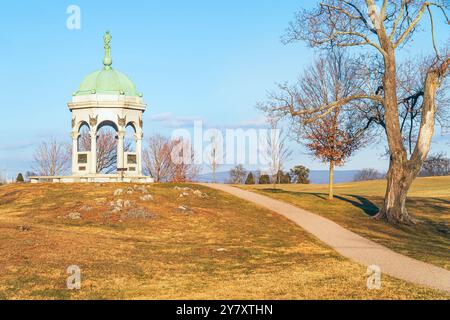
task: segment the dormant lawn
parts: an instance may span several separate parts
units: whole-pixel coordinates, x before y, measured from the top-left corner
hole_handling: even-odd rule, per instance
[[[271,186],[253,186],[245,188],[292,204],[328,218],[348,229],[388,247],[400,253],[450,270],[450,177],[435,177],[433,178],[420,178],[415,181],[408,200],[408,209],[419,222],[414,226],[394,226],[384,222],[376,221],[371,217],[378,212],[378,207],[381,207],[386,186],[386,181],[376,181],[340,184],[335,185],[336,199],[330,202],[327,198],[327,185],[280,185],[275,189]]]
[[[345,259],[289,221],[276,214],[222,193],[191,185],[183,186],[208,194],[203,198],[187,190],[188,196],[180,198],[181,190],[176,190],[174,185],[150,185],[146,187],[154,201],[141,201],[141,191],[113,197],[114,190],[128,185],[86,185],[43,184],[39,185],[10,185],[0,187],[0,299],[313,299],[449,299],[450,295],[383,276],[381,290],[368,290],[366,284],[366,268]],[[81,291],[71,291],[66,289],[67,267],[74,264],[81,268],[82,286]],[[132,208],[119,212],[111,212],[110,202],[120,199],[132,202]],[[151,218],[126,217],[126,213],[133,208],[146,209]],[[67,216],[75,212],[81,214],[81,219],[72,219]],[[312,196],[320,205],[321,197]],[[182,204],[189,210],[179,210]]]

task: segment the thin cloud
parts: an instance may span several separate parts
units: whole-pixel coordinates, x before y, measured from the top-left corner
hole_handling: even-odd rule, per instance
[[[12,144],[7,144],[1,145],[0,143],[0,150],[5,151],[16,151],[25,150],[30,148],[36,146],[36,143],[34,142],[26,142],[28,143]]]
[[[177,117],[170,113],[163,113],[158,115],[150,116],[148,119],[149,121],[154,122],[158,122],[165,126],[170,128],[193,127],[195,122],[200,121],[205,125],[206,121],[203,119],[199,117]]]

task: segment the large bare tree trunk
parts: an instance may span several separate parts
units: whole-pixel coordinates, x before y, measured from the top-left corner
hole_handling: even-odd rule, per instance
[[[408,192],[412,182],[409,183],[407,163],[408,161],[406,149],[404,147],[400,127],[397,96],[397,75],[395,53],[391,43],[386,39],[382,37],[380,39],[386,54],[384,58],[385,70],[383,77],[383,87],[385,96],[384,103],[385,113],[386,131],[390,152],[390,164],[387,178],[388,182],[384,205],[377,217],[379,219],[384,218],[393,223],[411,223],[412,220],[407,211],[406,206],[406,200]]]
[[[376,218],[379,219],[386,219],[392,223],[412,224],[416,222],[409,214],[406,207],[407,194],[414,180],[418,175],[428,155],[435,129],[436,111],[436,93],[440,85],[440,81],[447,71],[449,63],[448,59],[428,72],[424,86],[424,91],[422,109],[422,116],[418,140],[414,151],[409,161],[407,157],[407,153],[401,140],[400,130],[395,126],[399,125],[398,110],[397,106],[394,111],[392,106],[397,104],[396,95],[394,101],[394,93],[391,88],[396,88],[394,83],[392,82],[395,77],[394,69],[391,66],[392,61],[395,61],[394,57],[386,60],[386,73],[384,77],[386,120],[386,128],[391,154],[387,189],[384,204],[382,209]]]
[[[398,167],[395,160],[391,159],[390,168],[388,174],[388,184],[383,207],[380,212],[376,217],[378,219],[385,219],[392,223],[412,224],[414,221],[407,211],[406,205],[407,195],[413,180],[414,180],[408,172],[409,170],[404,166]]]

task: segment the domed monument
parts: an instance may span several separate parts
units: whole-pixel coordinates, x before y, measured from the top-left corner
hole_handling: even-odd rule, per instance
[[[133,82],[124,74],[112,68],[112,63],[110,42],[112,38],[108,31],[104,36],[104,51],[103,68],[86,76],[68,104],[69,109],[72,113],[72,177],[36,177],[38,182],[43,180],[57,182],[152,182],[153,180],[142,174],[142,150],[143,128],[143,114],[147,108],[143,100],[143,95],[137,91]],[[106,174],[98,171],[97,146],[97,141],[99,137],[99,130],[106,126],[113,128],[117,146],[116,159],[117,168],[111,173]],[[127,150],[124,145],[126,130],[130,127],[134,130],[134,151]],[[88,140],[88,150],[83,149],[81,141],[82,136],[81,132],[82,128],[88,129],[83,141]]]

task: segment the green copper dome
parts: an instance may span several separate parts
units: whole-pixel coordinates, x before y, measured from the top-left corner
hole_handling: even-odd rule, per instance
[[[104,67],[102,70],[91,73],[83,80],[77,92],[74,93],[74,96],[80,96],[94,94],[99,94],[122,95],[134,97],[142,97],[142,94],[138,93],[134,84],[126,75],[112,68],[112,60],[110,54],[110,47],[111,35],[107,31],[104,37],[105,56],[103,61]]]

